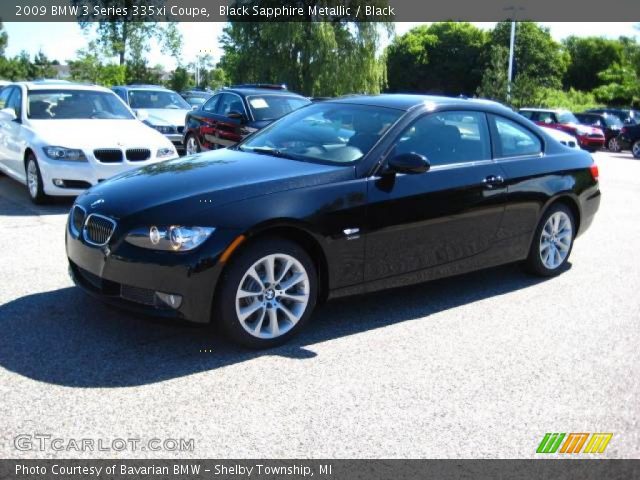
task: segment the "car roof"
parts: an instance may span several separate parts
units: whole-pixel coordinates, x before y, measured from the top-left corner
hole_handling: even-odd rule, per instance
[[[160,85],[142,84],[131,84],[127,85],[118,85],[111,88],[120,88],[130,90],[159,90],[171,92],[173,91]]]
[[[511,111],[508,107],[493,101],[482,99],[472,99],[464,97],[451,97],[430,95],[408,94],[382,94],[378,95],[353,95],[340,97],[335,99],[327,100],[323,103],[346,103],[362,105],[392,108],[407,111],[415,107],[422,105],[430,105],[434,107],[464,107],[472,105],[487,107]]]
[[[268,88],[239,87],[238,87],[236,88],[224,88],[214,94],[218,94],[227,92],[232,93],[236,93],[242,96],[260,95],[283,96],[292,96],[302,98],[307,98],[294,92],[286,90],[280,90]]]
[[[527,107],[523,108],[520,108],[519,111],[523,111],[542,112],[552,112],[556,113],[561,112],[569,112],[569,110],[568,109],[564,109],[558,108],[559,109],[553,108],[540,108]]]
[[[108,92],[113,93],[109,89],[97,85],[89,84],[77,83],[61,80],[37,80],[35,81],[25,81],[15,82],[9,85],[20,85],[26,87],[27,90],[82,90]]]

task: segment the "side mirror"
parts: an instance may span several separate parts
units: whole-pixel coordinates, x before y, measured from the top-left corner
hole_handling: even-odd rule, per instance
[[[393,156],[392,158],[388,160],[388,169],[396,173],[413,174],[419,174],[427,172],[430,168],[430,164],[425,156],[412,152],[410,153],[404,153]]]
[[[231,111],[227,113],[227,117],[235,120],[239,120],[242,124],[243,123],[247,120],[244,114],[236,111]]]
[[[0,113],[3,119],[7,121],[12,121],[17,119],[14,109],[10,108],[4,108],[0,110]]]

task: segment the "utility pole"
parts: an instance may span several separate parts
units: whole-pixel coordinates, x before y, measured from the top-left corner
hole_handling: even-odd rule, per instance
[[[513,73],[513,66],[514,54],[515,40],[516,22],[512,20],[511,25],[510,45],[509,56],[508,73],[507,96],[507,101],[511,101],[511,88]]]

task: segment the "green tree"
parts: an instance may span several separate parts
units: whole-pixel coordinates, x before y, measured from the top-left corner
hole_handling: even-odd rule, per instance
[[[620,63],[615,63],[598,75],[603,85],[593,90],[595,97],[600,101],[610,105],[630,106],[636,106],[640,105],[640,81],[637,71],[629,61],[624,61]]]
[[[8,44],[8,35],[4,30],[4,28],[2,23],[0,20],[0,57],[4,57],[6,48]]]
[[[377,57],[382,33],[392,31],[392,24],[388,22],[350,22],[346,19],[336,18],[332,21],[318,22],[231,22],[225,29],[221,39],[224,55],[220,63],[232,83],[243,82],[264,82],[285,83],[292,89],[307,95],[335,95],[365,92],[376,93],[380,91],[385,79],[385,64]],[[304,4],[323,6],[336,4],[339,2],[323,0],[308,0]],[[366,1],[367,5],[385,5],[387,0]],[[354,0],[350,5],[355,8],[359,4],[365,5],[365,0]]]
[[[440,93],[451,95],[472,95],[481,83],[483,70],[483,60],[482,56],[486,42],[486,33],[468,22],[440,22],[425,26],[416,27],[393,41],[387,52],[388,87],[390,91],[402,91]]]
[[[174,22],[167,22],[168,18],[150,17],[150,21],[140,22],[134,21],[132,16],[134,0],[71,0],[74,5],[87,6],[90,13],[87,17],[79,18],[79,25],[86,31],[95,31],[97,35],[97,45],[109,56],[117,56],[120,65],[124,65],[133,54],[134,70],[139,71],[141,66],[139,57],[148,51],[152,39],[158,41],[164,51],[178,58],[182,44],[182,37]],[[103,8],[116,7],[127,8],[128,17],[119,16],[114,13],[98,22],[91,22],[95,19],[92,13],[94,6]],[[152,0],[146,3],[158,6],[166,3],[162,0]]]
[[[612,64],[621,62],[624,54],[624,46],[621,41],[596,37],[580,37],[570,36],[563,43],[570,56],[570,62],[563,81],[565,87],[588,91],[593,89],[602,83],[597,74],[609,68]]]
[[[125,83],[126,68],[124,66],[112,64],[105,64],[101,63],[98,57],[94,52],[94,48],[91,44],[89,48],[77,51],[77,59],[68,61],[71,78],[75,81],[92,83],[102,85],[108,87]]]
[[[193,87],[195,83],[193,79],[193,75],[184,67],[177,67],[172,73],[168,83],[168,87],[173,90],[178,92],[186,90]]]

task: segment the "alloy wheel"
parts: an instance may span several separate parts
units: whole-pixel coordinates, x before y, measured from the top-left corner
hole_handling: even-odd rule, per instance
[[[33,159],[29,159],[27,165],[27,179],[28,189],[30,194],[32,198],[36,198],[38,195],[38,182],[39,182],[37,166]]]
[[[187,155],[190,155],[198,153],[198,145],[196,140],[194,136],[190,135],[187,139],[186,146],[186,151]]]
[[[308,274],[301,262],[289,255],[277,253],[265,256],[254,263],[245,273],[238,287],[235,300],[237,317],[244,330],[254,337],[265,339],[272,339],[282,336],[292,329],[302,318],[308,306],[310,293],[310,284]]]
[[[612,137],[608,142],[608,143],[607,147],[609,151],[614,152],[618,152],[621,150],[620,147],[618,140],[616,137]]]
[[[640,158],[640,141],[636,141],[633,145],[632,148],[632,152],[635,158]]]
[[[565,212],[561,211],[557,211],[550,216],[542,229],[539,248],[540,258],[544,266],[550,270],[554,270],[560,266],[568,256],[571,246],[573,235],[571,220]]]

